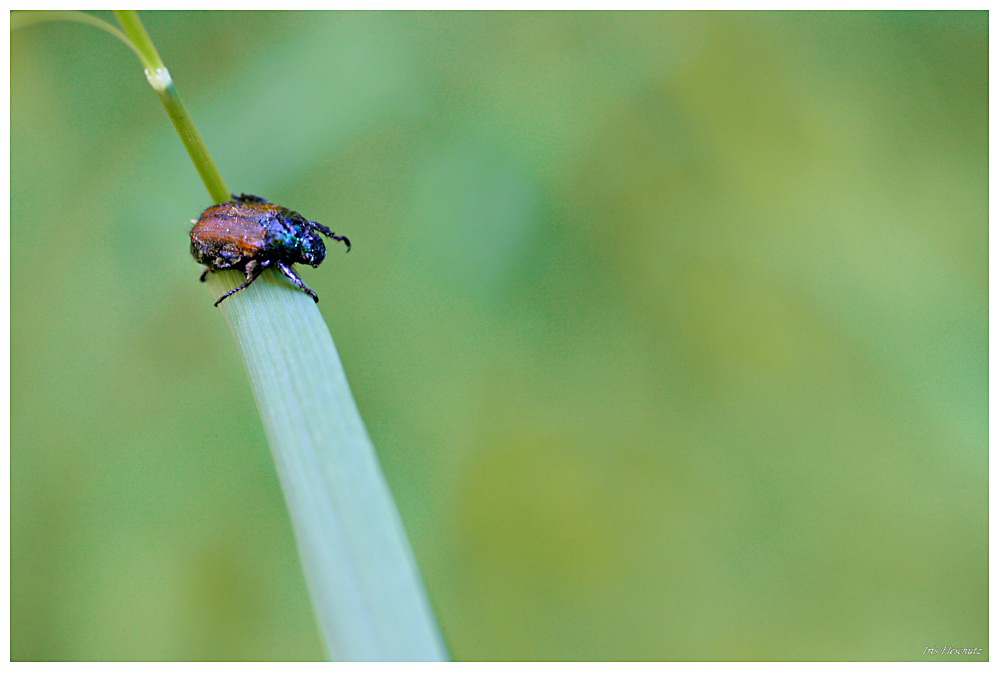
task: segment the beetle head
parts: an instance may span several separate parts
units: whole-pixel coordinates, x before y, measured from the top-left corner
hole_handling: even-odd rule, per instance
[[[320,235],[310,229],[306,229],[302,234],[300,248],[301,262],[316,267],[324,260],[326,251],[324,243]]]

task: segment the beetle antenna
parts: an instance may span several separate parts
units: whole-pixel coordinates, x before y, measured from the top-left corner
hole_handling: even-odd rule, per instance
[[[349,239],[345,236],[336,234],[330,229],[319,223],[308,221],[309,226],[330,238],[337,241],[343,241],[345,244],[349,253],[351,246]]]

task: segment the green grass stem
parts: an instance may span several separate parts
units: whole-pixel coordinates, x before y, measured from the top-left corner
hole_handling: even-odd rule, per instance
[[[230,194],[206,146],[204,141],[182,103],[170,74],[159,55],[153,43],[135,11],[123,11],[117,10],[115,14],[124,32],[137,51],[144,66],[147,80],[158,96],[206,187],[214,203],[220,203],[229,199]]]

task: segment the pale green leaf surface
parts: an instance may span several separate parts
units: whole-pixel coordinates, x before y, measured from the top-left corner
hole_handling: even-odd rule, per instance
[[[243,357],[276,464],[296,536],[308,586],[330,656],[339,660],[440,660],[446,657],[401,523],[351,392],[333,341],[314,301],[267,271],[254,284],[220,304]],[[238,273],[212,273],[207,284],[216,297],[239,283]]]

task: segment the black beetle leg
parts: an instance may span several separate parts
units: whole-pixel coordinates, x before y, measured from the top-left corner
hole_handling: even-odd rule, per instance
[[[334,240],[344,242],[347,248],[347,252],[349,252],[351,247],[349,239],[345,236],[336,234],[330,229],[318,223],[309,221],[308,224],[314,229]]]
[[[282,273],[291,280],[294,285],[313,298],[316,303],[318,303],[318,297],[315,292],[308,288],[305,284],[289,266],[282,262],[278,262],[277,266]]]
[[[208,275],[211,271],[211,269],[206,268],[203,272],[200,277],[200,282],[205,282]]]
[[[245,283],[233,289],[226,293],[217,300],[214,305],[217,306],[224,300],[231,295],[249,286],[260,274],[263,270],[264,266],[260,265],[255,260],[251,260],[246,263],[244,270],[246,281]]]
[[[270,202],[258,196],[243,193],[239,195],[231,194],[232,200],[237,202],[244,203],[261,203],[266,204]]]

